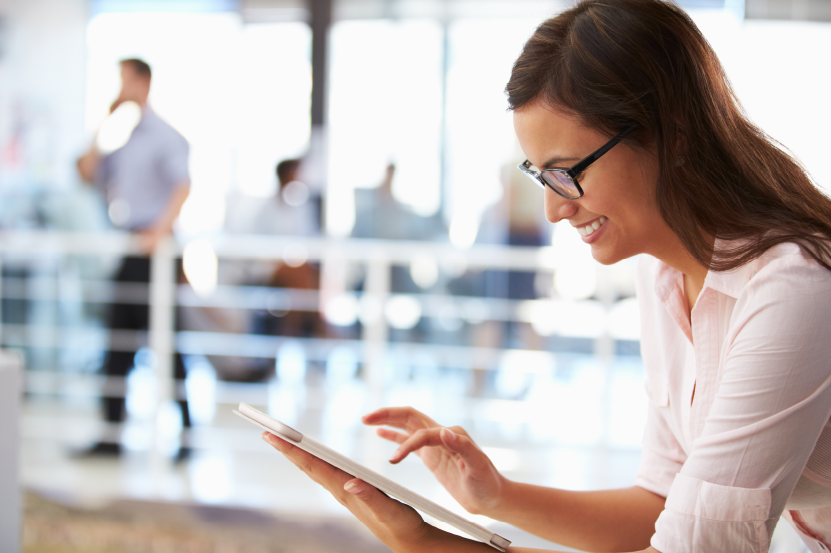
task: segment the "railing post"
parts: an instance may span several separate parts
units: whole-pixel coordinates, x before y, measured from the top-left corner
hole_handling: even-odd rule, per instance
[[[368,262],[365,290],[361,303],[361,319],[363,326],[363,341],[365,365],[365,378],[369,394],[370,408],[379,408],[383,403],[385,368],[387,351],[388,327],[385,312],[385,308],[390,289],[391,281],[390,272],[391,266],[388,258],[381,251]]]
[[[364,291],[360,306],[364,355],[364,378],[367,389],[367,410],[374,410],[384,405],[385,372],[387,360],[388,327],[385,312],[385,308],[391,285],[391,264],[384,251],[380,247],[368,261]],[[365,427],[366,444],[364,448],[365,460],[369,467],[383,474],[389,465],[381,460],[385,459],[382,441],[375,438],[374,433],[369,427]]]
[[[19,415],[22,386],[22,371],[23,363],[20,356],[0,350],[0,452],[0,525],[0,552],[19,553],[21,549],[22,515],[22,498],[19,471]]]
[[[174,380],[173,361],[175,330],[175,293],[177,276],[175,263],[176,243],[171,237],[160,243],[152,255],[150,289],[149,346],[153,354],[156,385],[156,403],[154,413],[154,424],[152,453],[151,460],[153,473],[162,472],[169,462],[164,455],[162,449],[162,439],[165,433],[161,425],[163,409],[174,397]]]

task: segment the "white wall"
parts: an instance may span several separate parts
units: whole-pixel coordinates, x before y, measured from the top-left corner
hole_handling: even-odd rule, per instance
[[[88,13],[87,0],[0,0],[0,17],[4,19],[0,63],[0,193],[14,191],[17,187],[36,186],[64,188],[76,181],[75,159],[86,146],[84,123],[86,53],[85,41]]]

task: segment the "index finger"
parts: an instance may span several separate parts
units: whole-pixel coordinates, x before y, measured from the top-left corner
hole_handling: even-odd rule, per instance
[[[412,432],[416,430],[440,426],[436,422],[426,415],[411,407],[388,407],[379,409],[363,416],[361,420],[364,424],[376,426],[380,425],[384,425],[406,430]]]

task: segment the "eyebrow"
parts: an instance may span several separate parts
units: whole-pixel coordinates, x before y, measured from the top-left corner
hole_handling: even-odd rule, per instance
[[[574,161],[575,163],[580,161],[582,158],[575,156],[555,156],[544,163],[539,169],[545,170],[554,167],[559,167],[563,162]]]

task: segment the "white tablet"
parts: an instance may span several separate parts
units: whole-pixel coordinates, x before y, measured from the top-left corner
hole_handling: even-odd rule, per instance
[[[472,522],[458,515],[337,452],[246,404],[240,402],[239,411],[233,410],[236,414],[351,475],[366,482],[387,494],[436,519],[451,525],[466,534],[504,553],[511,542],[480,525]]]

